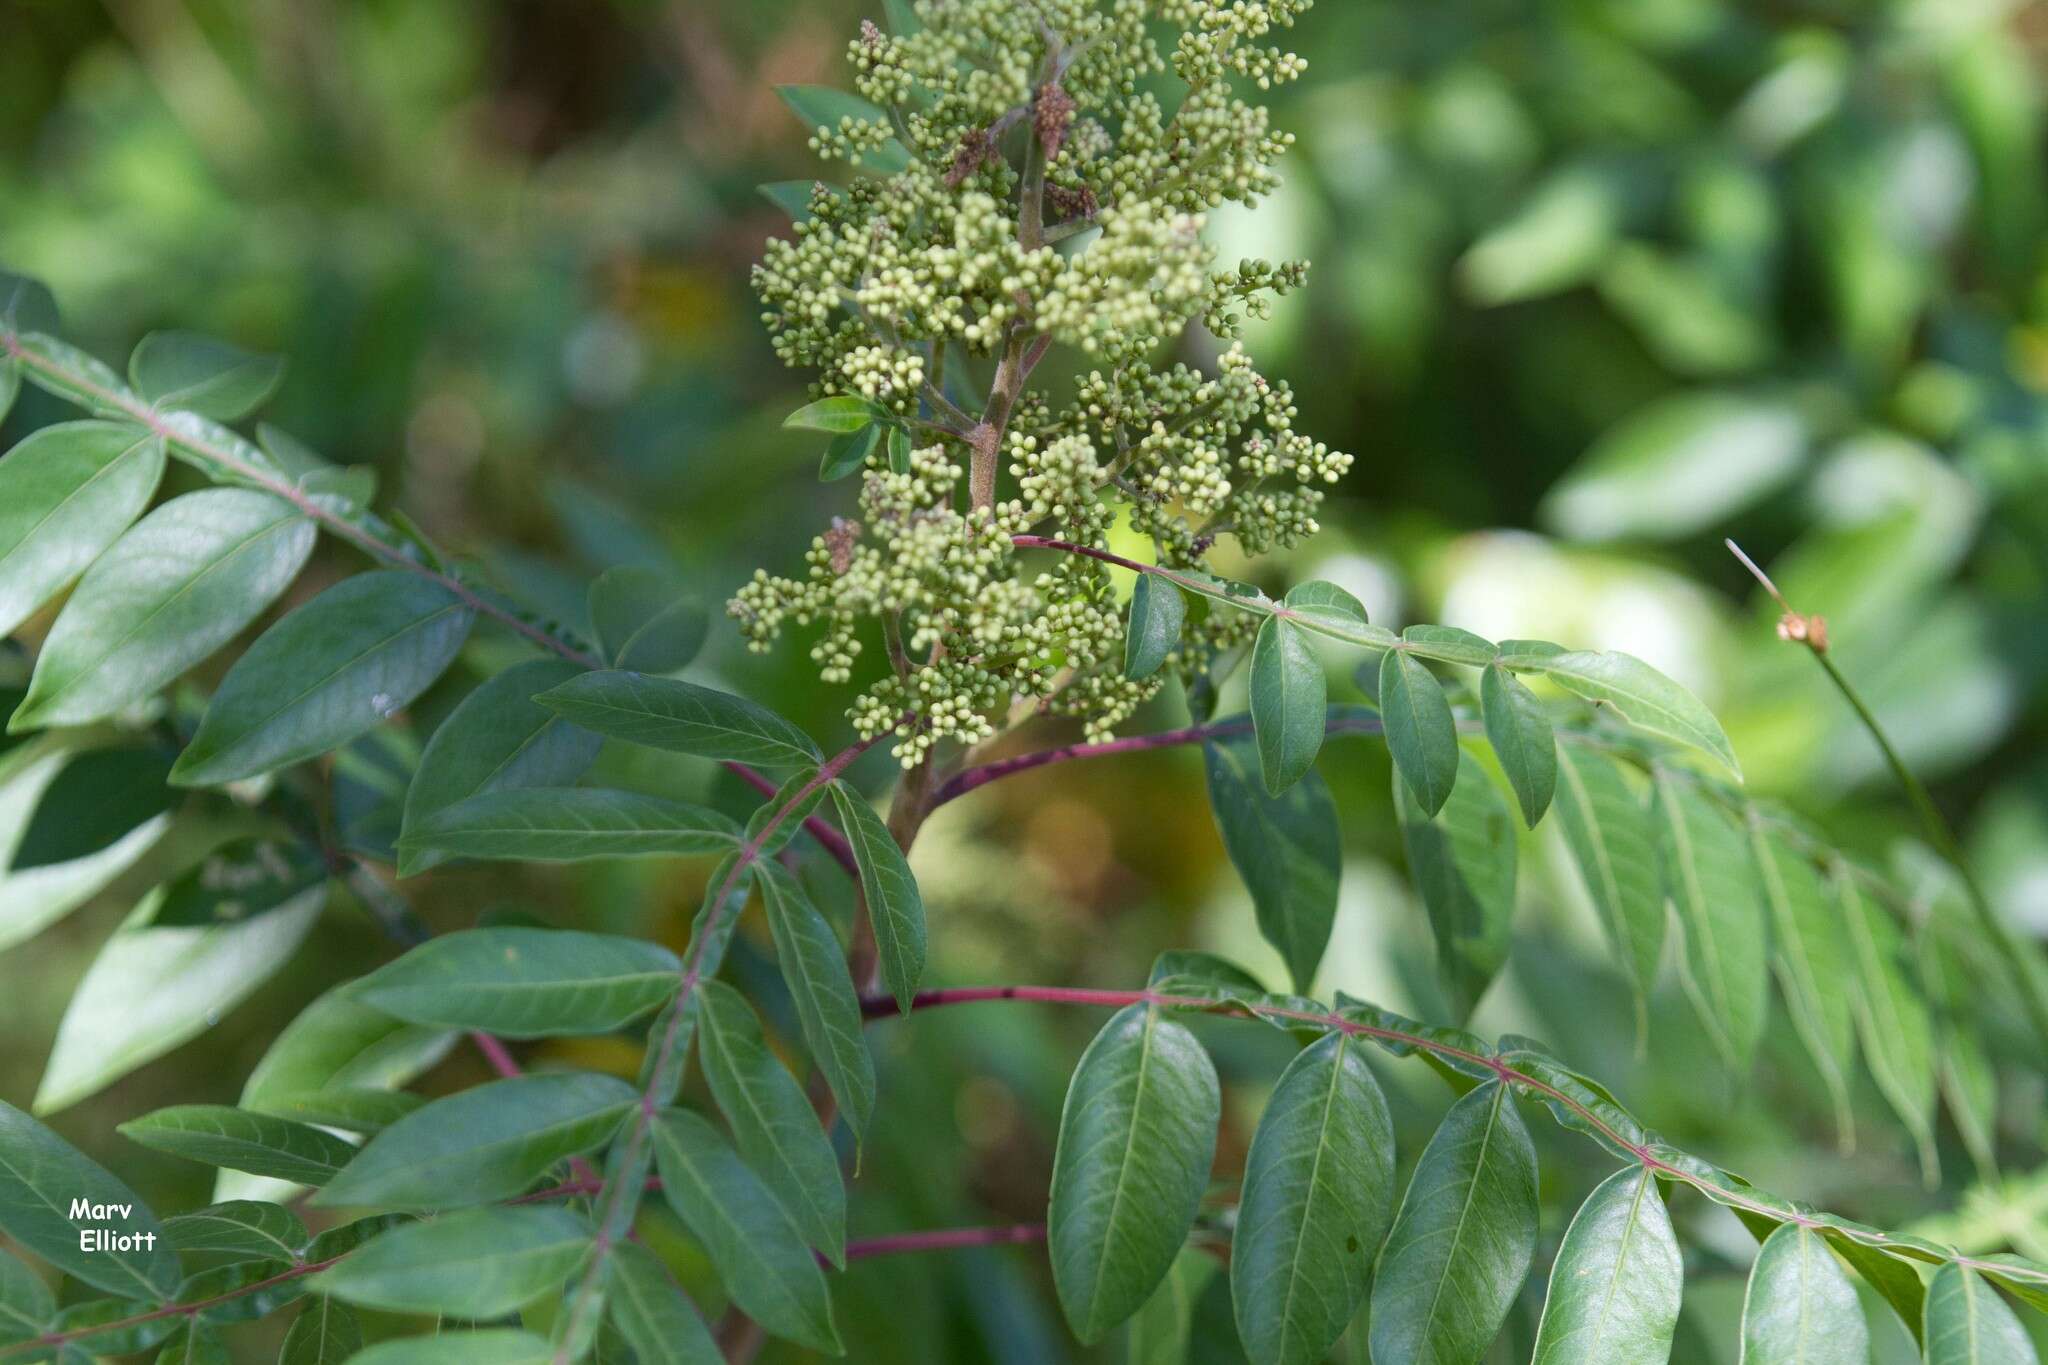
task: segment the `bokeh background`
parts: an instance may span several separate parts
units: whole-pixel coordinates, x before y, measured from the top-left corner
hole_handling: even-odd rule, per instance
[[[1278,122],[1300,138],[1280,196],[1211,221],[1225,257],[1312,258],[1314,274],[1247,342],[1300,395],[1301,427],[1359,457],[1311,546],[1247,572],[1271,584],[1320,575],[1352,587],[1381,622],[1427,620],[1638,653],[1690,684],[1724,716],[1751,782],[1881,862],[1910,827],[1874,751],[1720,542],[1735,535],[1804,610],[1827,614],[1839,657],[1959,824],[2000,911],[2036,940],[2048,926],[2048,198],[2043,185],[2048,6],[2004,0],[1327,0],[1290,34],[1310,73],[1278,97]],[[567,620],[590,573],[621,561],[678,566],[714,606],[759,564],[787,572],[851,488],[815,482],[816,441],[778,426],[806,381],[775,363],[746,286],[749,261],[786,219],[755,187],[815,173],[775,82],[836,83],[864,8],[853,0],[0,0],[0,262],[54,286],[73,340],[112,360],[151,328],[198,328],[293,360],[270,419],[338,460],[376,466],[389,504]],[[1945,1127],[1942,1186],[1930,1190],[1866,1079],[1857,1151],[1835,1152],[1826,1103],[1789,1035],[1770,1038],[1752,1078],[1719,1076],[1674,990],[1656,1003],[1652,1060],[1636,1055],[1625,994],[1548,828],[1527,845],[1515,956],[1475,1025],[1542,1036],[1672,1139],[1791,1197],[1978,1249],[2048,1254],[2043,1071],[2015,1037],[2004,1050],[2000,1171],[1977,1170]],[[913,859],[933,913],[934,980],[1135,985],[1159,948],[1202,945],[1272,969],[1212,826],[1193,752],[1079,765],[987,787],[928,825]],[[994,1005],[876,1027],[885,1098],[854,1195],[855,1233],[1041,1218],[1060,1095],[1095,1016]],[[856,1361],[1118,1359],[1070,1346],[1033,1249],[864,1262],[844,1278],[839,1305]],[[55,1120],[165,1211],[206,1202],[210,1174],[123,1142],[113,1124],[172,1101],[230,1102],[274,1031],[320,989],[393,953],[345,896],[290,968],[206,1035]],[[1434,1009],[1426,927],[1402,873],[1383,750],[1345,740],[1322,760],[1344,810],[1348,851],[1341,917],[1321,983],[1419,1013]],[[568,873],[445,872],[404,888],[437,925],[512,906],[563,923],[680,938],[706,869],[671,862]],[[135,895],[182,855],[170,847],[55,930],[0,955],[0,1095],[27,1103],[71,988]],[[1728,1216],[1680,1199],[1690,1271],[1678,1360],[1726,1360],[1752,1243]],[[800,644],[752,657],[719,625],[695,675],[761,696],[829,741],[845,735],[844,693],[819,686]],[[1287,1043],[1277,1033],[1208,1027],[1229,1085],[1219,1170],[1234,1169]],[[1603,1167],[1596,1150],[1541,1123],[1546,1255]],[[1413,1064],[1384,1068],[1409,1162],[1446,1100]],[[1226,1301],[1204,1299],[1194,1360],[1233,1360]],[[627,776],[738,803],[743,797],[687,765]],[[4,427],[7,442],[65,412],[31,391]],[[582,1044],[528,1056],[631,1069],[634,1056]],[[1496,1350],[1526,1359],[1540,1282]],[[458,1053],[425,1080],[431,1090],[478,1079],[482,1062]],[[1904,1332],[1875,1310],[1883,1361],[1911,1358]],[[742,946],[735,969],[772,993],[765,956]],[[268,1359],[259,1327],[237,1330],[236,1350]]]

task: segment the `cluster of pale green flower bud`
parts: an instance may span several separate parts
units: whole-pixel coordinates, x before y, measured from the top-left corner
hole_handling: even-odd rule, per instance
[[[811,654],[826,682],[848,682],[881,636],[891,667],[849,710],[863,736],[895,731],[899,759],[914,765],[940,740],[979,743],[1019,700],[1081,719],[1095,738],[1129,717],[1161,684],[1121,678],[1123,610],[1107,566],[1081,557],[1029,564],[1011,541],[1029,530],[1101,548],[1119,516],[1154,540],[1160,562],[1194,567],[1221,534],[1256,553],[1312,535],[1322,491],[1351,460],[1293,431],[1293,399],[1232,344],[1208,376],[1182,364],[1155,370],[1157,352],[1194,322],[1226,341],[1304,279],[1306,263],[1250,261],[1219,271],[1201,234],[1205,211],[1229,201],[1250,202],[1278,185],[1272,165],[1292,142],[1233,89],[1295,78],[1302,61],[1265,43],[1308,6],[1297,0],[917,0],[912,31],[890,34],[867,22],[848,48],[858,92],[876,107],[816,129],[812,145],[829,160],[908,167],[816,189],[790,236],[770,242],[753,278],[774,348],[787,364],[816,370],[815,394],[861,396],[927,440],[902,471],[879,440],[866,458],[858,519],[840,518],[813,542],[802,578],[757,573],[730,605],[753,649],[765,649],[790,624],[820,629]],[[1177,659],[1192,667],[1248,638],[1242,614],[1195,609]],[[1050,346],[1081,353],[1096,369],[1071,386],[1032,390],[1024,383]],[[1188,88],[1170,111],[1144,84],[1170,67]],[[985,414],[969,395],[993,383]],[[1161,25],[1178,26],[1178,41],[1160,46]]]

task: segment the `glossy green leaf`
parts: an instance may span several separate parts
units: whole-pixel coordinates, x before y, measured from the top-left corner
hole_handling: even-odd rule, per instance
[[[1847,1227],[1823,1226],[1822,1233],[1828,1244],[1852,1269],[1892,1307],[1918,1344],[1922,1337],[1926,1286],[1913,1262],[1904,1255],[1895,1255],[1859,1240]],[[1888,1243],[1893,1239],[1880,1233]]]
[[[154,846],[169,826],[170,817],[165,813],[146,820],[103,849],[78,859],[17,869],[11,866],[19,844],[44,806],[44,795],[58,779],[75,767],[70,752],[57,748],[29,757],[0,777],[0,943],[0,950],[27,939],[92,898]]]
[[[817,400],[788,415],[783,422],[784,428],[806,429],[841,435],[856,432],[887,416],[886,410],[865,399],[853,396],[833,396]]]
[[[1752,1266],[1744,1302],[1742,1325],[1742,1365],[1865,1365],[1869,1358],[1869,1329],[1853,1283],[1819,1234],[1796,1224],[1784,1223],[1766,1238]]]
[[[1185,616],[1185,602],[1178,589],[1159,575],[1138,574],[1134,583],[1126,634],[1124,678],[1134,680],[1149,677],[1161,667],[1168,655],[1178,647]]]
[[[17,338],[23,356],[22,375],[39,388],[98,416],[133,419],[136,409],[146,406],[138,396],[129,391],[121,377],[97,358],[48,334],[28,334]]]
[[[828,443],[819,465],[818,476],[821,482],[837,482],[859,472],[883,438],[883,428],[876,425],[866,425],[837,435]],[[892,436],[899,429],[890,427]]]
[[[632,1086],[614,1077],[584,1072],[536,1074],[497,1081],[435,1100],[373,1137],[314,1201],[327,1206],[367,1205],[414,1210],[452,1208],[512,1197],[526,1190],[557,1161],[591,1150],[608,1139],[639,1096]]]
[[[56,725],[76,725],[103,718],[156,692],[241,632],[289,586],[313,548],[315,527],[287,502],[246,489],[209,489],[175,498],[144,517],[91,565],[54,623],[38,657],[28,696],[9,721],[9,731]]]
[[[2016,1315],[1984,1277],[1966,1267],[1949,1262],[1937,1271],[1927,1292],[1924,1321],[1925,1365],[2039,1365],[2039,1355]]]
[[[351,1357],[346,1365],[551,1365],[556,1349],[547,1339],[525,1331],[500,1327],[468,1331],[446,1331],[430,1336],[402,1336],[379,1342]]]
[[[813,1061],[825,1079],[857,1141],[864,1134],[874,1103],[876,1084],[873,1061],[865,1042],[860,1007],[841,945],[828,924],[792,874],[772,860],[756,866],[779,966],[788,988]]]
[[[587,673],[540,695],[535,699],[589,730],[628,742],[720,760],[772,766],[792,766],[823,761],[811,737],[774,713],[745,698],[679,680],[619,671]]]
[[[795,1221],[710,1124],[690,1111],[672,1109],[662,1112],[655,1129],[656,1156],[665,1196],[711,1258],[735,1303],[767,1331],[813,1349],[837,1355],[842,1351],[825,1280]]]
[[[308,1185],[323,1185],[355,1156],[354,1147],[320,1128],[281,1118],[221,1105],[183,1105],[162,1109],[119,1125],[117,1131],[141,1145],[190,1160]]]
[[[1553,1264],[1532,1365],[1659,1365],[1669,1358],[1678,1320],[1683,1280],[1682,1255],[1656,1179],[1646,1167],[1632,1166],[1616,1172],[1595,1189],[1571,1220]]]
[[[1393,798],[1411,877],[1428,913],[1440,964],[1461,1005],[1468,1011],[1507,960],[1514,908],[1518,850],[1514,817],[1501,793],[1474,758],[1454,746],[1453,753],[1463,771],[1434,819],[1424,813],[1411,786],[1397,773],[1393,780]]]
[[[736,845],[741,831],[728,817],[709,808],[634,792],[594,788],[540,787],[483,792],[427,816],[400,841],[402,849],[478,858],[534,862],[558,862],[605,858],[687,855],[722,852]]]
[[[341,1365],[362,1348],[362,1333],[359,1320],[353,1309],[328,1297],[318,1295],[295,1318],[284,1339],[278,1359],[278,1365]]]
[[[680,670],[695,658],[708,634],[709,625],[703,601],[692,593],[678,588],[671,576],[642,566],[625,565],[609,569],[591,584],[588,605],[592,628],[607,660],[616,668],[659,674]]]
[[[1638,729],[1695,747],[1717,758],[1732,773],[1741,774],[1734,752],[1716,717],[1683,686],[1633,656],[1612,651],[1576,651],[1557,654],[1541,660],[1540,671],[1566,689],[1589,700],[1608,705]]]
[[[159,925],[196,926],[241,922],[282,908],[328,879],[329,869],[318,849],[302,843],[251,838],[234,839],[216,847],[165,885],[163,903],[154,921]]]
[[[1765,827],[1753,813],[1748,834],[1754,863],[1772,924],[1772,965],[1796,1032],[1814,1063],[1833,1102],[1841,1141],[1846,1145],[1854,1130],[1848,1087],[1855,1047],[1854,1031],[1855,957],[1839,913],[1819,873],[1807,858]]]
[[[129,379],[136,393],[160,410],[184,409],[224,423],[240,420],[262,406],[281,384],[286,366],[283,358],[250,353],[227,343],[191,332],[150,332],[136,347],[129,361]]]
[[[592,1231],[582,1219],[562,1207],[532,1206],[467,1210],[390,1231],[311,1279],[311,1289],[363,1306],[408,1313],[438,1313],[473,1319],[498,1317],[560,1285],[589,1253]]]
[[[0,1346],[16,1344],[45,1332],[56,1313],[55,1300],[48,1286],[41,1277],[10,1252],[0,1251]]]
[[[359,994],[364,1003],[412,1023],[527,1038],[612,1032],[665,1003],[679,988],[683,968],[674,954],[660,945],[633,938],[576,931],[505,926],[461,931],[432,938],[361,980]]]
[[[716,980],[699,984],[699,1054],[710,1089],[744,1159],[793,1218],[807,1242],[840,1266],[844,1265],[846,1198],[837,1158],[801,1086],[770,1049],[753,1009],[738,992]]]
[[[160,749],[138,745],[86,751],[72,755],[41,793],[33,815],[14,843],[7,870],[15,873],[90,858],[121,842],[127,835],[169,810],[175,796],[165,784],[169,757]]]
[[[1285,594],[1281,604],[1299,619],[1314,625],[1328,625],[1342,629],[1367,625],[1368,621],[1366,609],[1353,594],[1333,583],[1319,580],[1311,580],[1297,584]]]
[[[470,797],[493,791],[560,786],[574,781],[594,758],[603,740],[532,700],[535,694],[567,681],[583,670],[568,661],[542,659],[523,662],[496,674],[466,696],[436,730],[426,746],[405,795],[400,864],[401,875],[413,875],[446,860],[438,850],[406,848],[404,838],[416,832],[427,819]]]
[[[743,846],[755,846],[755,863],[775,857],[792,843],[826,798],[828,784],[820,781],[817,769],[806,767],[793,772],[773,795],[756,807],[747,822],[741,841]]]
[[[156,1358],[156,1365],[230,1365],[230,1359],[225,1346],[214,1329],[198,1318],[188,1318],[166,1340]],[[99,1350],[104,1351],[109,1348],[102,1346]]]
[[[295,1213],[280,1204],[234,1199],[166,1219],[163,1227],[170,1244],[181,1252],[206,1252],[264,1261],[293,1261],[305,1247],[311,1238]]]
[[[1648,810],[1618,763],[1591,745],[1567,742],[1556,746],[1558,769],[1557,804],[1566,844],[1592,904],[1619,958],[1637,1002],[1637,1029],[1644,1027],[1646,1004],[1656,979],[1666,926],[1665,897]]]
[[[154,917],[164,898],[160,890],[146,897],[105,943],[66,1007],[34,1104],[39,1114],[60,1110],[208,1029],[268,979],[297,950],[327,898],[324,886],[311,889],[286,906],[246,922],[195,927],[155,925]]]
[[[1693,783],[1670,770],[1659,769],[1654,779],[1654,815],[1661,877],[1683,933],[1682,980],[1711,1042],[1731,1070],[1745,1072],[1768,1019],[1768,928],[1742,836],[1733,819]],[[1649,975],[1639,978],[1645,991],[1654,978],[1654,951],[1648,955]],[[1592,768],[1573,751],[1574,766],[1590,778]]]
[[[1253,646],[1250,674],[1250,707],[1265,788],[1276,796],[1300,779],[1310,769],[1322,744],[1326,719],[1326,683],[1321,664],[1298,626],[1277,617],[1270,617],[1261,625]]]
[[[1238,737],[1204,745],[1209,800],[1228,854],[1250,893],[1261,934],[1283,954],[1296,990],[1309,990],[1334,923],[1342,855],[1337,810],[1326,783],[1313,769],[1278,796],[1269,795],[1257,771],[1258,757],[1252,742]]]
[[[859,96],[834,86],[778,85],[777,93],[808,129],[837,128],[846,120],[887,124],[887,112]],[[898,139],[891,137],[878,147],[863,154],[861,160],[868,166],[884,175],[892,175],[907,168],[911,156]]]
[[[1852,1002],[1863,1056],[1874,1082],[1920,1147],[1924,1175],[1930,1182],[1939,1178],[1933,1141],[1938,1065],[1931,1012],[1904,964],[1905,941],[1894,919],[1862,893],[1845,867],[1830,879],[1857,966]]]
[[[1141,1307],[1167,1273],[1188,1235],[1209,1176],[1220,1112],[1220,1093],[1214,1065],[1190,1031],[1151,1006],[1131,1005],[1118,1012],[1098,1033],[1076,1066],[1063,1107],[1050,1194],[1048,1235],[1055,1285],[1069,1325],[1083,1342],[1095,1342]]]
[[[1461,765],[1455,722],[1441,685],[1428,668],[1404,651],[1390,650],[1382,655],[1378,679],[1378,696],[1387,745],[1398,774],[1426,816],[1435,816],[1449,799]]]
[[[887,430],[887,459],[890,470],[895,473],[906,475],[911,472],[912,442],[907,428],[899,424],[891,424]]]
[[[1231,1246],[1230,1279],[1239,1334],[1251,1358],[1280,1365],[1316,1365],[1342,1335],[1364,1297],[1374,1257],[1391,1218],[1394,1195],[1394,1139],[1389,1109],[1364,1057],[1363,1042],[1332,1031],[1299,1053],[1278,1081],[1247,1153],[1240,1207]]]
[[[1533,1144],[1507,1089],[1489,1081],[1456,1100],[1422,1154],[1380,1257],[1370,1300],[1370,1342],[1375,1361],[1425,1361],[1448,1365],[1476,1365],[1493,1341],[1528,1273],[1538,1232],[1537,1167]]]
[[[919,890],[904,855],[878,815],[859,792],[842,782],[833,782],[832,793],[841,824],[859,866],[861,883],[878,948],[883,981],[904,1011],[908,1012],[924,969],[927,947],[925,914]]]
[[[344,580],[278,621],[243,653],[217,689],[193,739],[179,759],[171,780],[188,786],[218,785],[252,776],[335,749],[404,709],[445,671],[466,640],[475,611],[446,587],[413,574],[389,570],[360,574]]]
[[[658,1257],[641,1245],[628,1242],[611,1248],[606,1302],[611,1321],[632,1348],[641,1365],[723,1365],[725,1358],[697,1309],[676,1283]]]
[[[29,1115],[0,1100],[0,1231],[64,1272],[108,1292],[142,1299],[152,1304],[168,1301],[181,1279],[178,1262],[154,1214],[126,1185]],[[131,1249],[82,1250],[81,1231],[100,1230],[134,1240]],[[87,1206],[75,1220],[71,1211],[80,1200]]]
[[[380,1132],[426,1103],[422,1097],[405,1092],[362,1088],[339,1088],[308,1093],[282,1093],[266,1099],[264,1112],[302,1122],[364,1135]]]
[[[1553,800],[1558,770],[1557,746],[1550,720],[1541,702],[1505,668],[1490,663],[1481,674],[1481,702],[1486,735],[1517,798],[1526,826],[1534,828]]]
[[[79,421],[46,427],[25,438],[0,460],[0,636],[6,636],[85,569],[129,526],[148,504],[161,477],[166,454],[161,439],[127,422]]]

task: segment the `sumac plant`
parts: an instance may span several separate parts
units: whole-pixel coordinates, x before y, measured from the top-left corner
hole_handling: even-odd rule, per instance
[[[1648,1131],[1607,1088],[1527,1037],[1478,1038],[1457,1025],[1507,957],[1521,830],[1552,820],[1639,998],[1672,963],[1725,1070],[1742,1077],[1766,1031],[1789,1025],[1845,1127],[1858,1057],[1920,1150],[1932,1154],[1938,1104],[1987,1159],[1995,1084],[1977,1028],[1988,997],[2037,1002],[2037,969],[1954,898],[1905,887],[1745,792],[1723,727],[1688,691],[1632,656],[1417,624],[1396,633],[1327,581],[1269,594],[1204,567],[1221,541],[1250,556],[1301,542],[1350,458],[1298,431],[1287,385],[1260,372],[1235,336],[1305,265],[1214,261],[1202,215],[1269,192],[1289,137],[1243,96],[1301,71],[1271,40],[1307,7],[1296,0],[925,0],[852,39],[855,92],[786,89],[840,180],[769,188],[796,220],[754,275],[776,352],[815,375],[814,399],[788,420],[825,436],[822,478],[849,481],[847,513],[819,531],[802,571],[740,584],[726,623],[761,651],[801,626],[826,685],[872,678],[847,706],[848,735],[820,740],[753,700],[682,678],[708,629],[693,596],[642,570],[603,573],[574,625],[553,622],[377,504],[373,480],[250,418],[281,380],[282,363],[184,333],[146,337],[122,374],[65,342],[48,291],[11,275],[0,289],[0,404],[27,382],[79,408],[0,458],[0,627],[25,642],[0,785],[0,944],[31,936],[150,857],[172,829],[233,812],[242,833],[170,868],[99,951],[62,1022],[33,1110],[58,1111],[195,1036],[284,964],[342,885],[395,940],[390,961],[315,998],[271,1044],[232,1105],[176,1104],[120,1125],[134,1144],[221,1168],[214,1205],[162,1216],[28,1112],[0,1104],[0,1228],[41,1267],[0,1252],[0,1362],[131,1354],[218,1361],[237,1322],[289,1312],[285,1362],[699,1362],[747,1356],[768,1336],[836,1355],[834,1275],[863,1254],[1042,1239],[1059,1305],[1080,1344],[1127,1334],[1144,1361],[1179,1358],[1194,1281],[1221,1261],[1243,1354],[1261,1365],[1322,1361],[1344,1336],[1381,1365],[1481,1361],[1531,1274],[1540,1239],[1535,1120],[1583,1134],[1614,1166],[1556,1239],[1533,1352],[1538,1363],[1659,1362],[1671,1353],[1686,1263],[1666,1203],[1699,1198],[1732,1210],[1759,1240],[1739,1332],[1746,1361],[1861,1361],[1870,1349],[1859,1277],[1943,1365],[2033,1358],[2015,1305],[2048,1306],[2048,1267],[1858,1224],[1762,1189]],[[1122,990],[932,982],[927,917],[906,855],[931,810],[1027,768],[1199,745],[1216,821],[1289,990],[1204,953],[1175,950]],[[1108,1012],[1068,1085],[1042,1226],[846,1236],[863,1140],[892,1120],[867,1039],[900,1014],[984,1001],[988,1019],[1027,1000]],[[1309,998],[1337,906],[1338,812],[1318,768],[1360,741],[1388,748],[1402,845],[1436,945],[1447,1017],[1410,1020],[1356,998]],[[407,905],[407,879],[475,877],[477,864],[656,857],[711,864],[685,949],[499,915],[435,937]],[[1215,1169],[1222,1087],[1204,1040],[1233,1021],[1295,1040],[1237,1169]],[[644,747],[726,766],[761,795],[752,817],[585,779],[603,746]],[[1435,1068],[1450,1100],[1420,1154],[1397,1152],[1376,1053]],[[666,1205],[723,1290],[717,1329],[637,1226]],[[516,1042],[603,1036],[632,1066],[521,1068]],[[406,1086],[465,1039],[501,1078],[427,1100]],[[324,535],[365,563],[270,620]],[[426,732],[413,704],[459,660],[481,679]],[[800,869],[826,862],[852,882],[851,924],[830,920]],[[1372,705],[1328,702],[1324,661],[1348,650]],[[853,760],[880,745],[901,762],[893,792],[850,786]],[[1191,712],[1183,728],[1119,734],[1162,689]],[[1079,722],[1078,742],[987,746],[1050,715]],[[737,934],[778,971],[722,972]],[[267,620],[231,661],[207,660]]]

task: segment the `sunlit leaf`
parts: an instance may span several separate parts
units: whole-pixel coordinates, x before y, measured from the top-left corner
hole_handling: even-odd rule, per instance
[[[165,456],[162,440],[138,426],[117,422],[79,421],[46,427],[25,438],[0,460],[0,636],[6,636],[85,569],[122,534],[147,505],[161,477]]]
[[[1642,661],[1623,653],[1582,651],[1555,654],[1540,661],[1541,671],[1562,687],[1586,699],[1607,704],[1638,729],[1698,748],[1718,759],[1732,773],[1741,773],[1732,747],[1715,716],[1685,688]]]
[[[581,1218],[561,1207],[532,1206],[467,1210],[391,1231],[311,1279],[311,1289],[363,1306],[408,1313],[440,1313],[472,1319],[499,1317],[559,1285],[589,1253],[592,1231]]]
[[[2011,1309],[1983,1277],[1966,1267],[1952,1263],[1938,1269],[1927,1292],[1924,1323],[1925,1359],[1928,1365],[2038,1365],[2039,1357],[2027,1333]]]
[[[1753,1264],[1744,1303],[1742,1323],[1742,1358],[1745,1365],[1863,1365],[1869,1357],[1869,1328],[1853,1284],[1818,1232],[1787,1222],[1766,1238]]]
[[[1682,1256],[1654,1175],[1646,1168],[1635,1165],[1605,1179],[1574,1215],[1553,1264],[1534,1354],[1534,1365],[1631,1365],[1668,1359],[1678,1318],[1683,1276]]]

